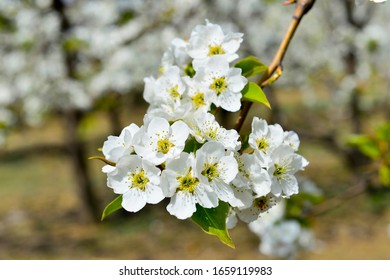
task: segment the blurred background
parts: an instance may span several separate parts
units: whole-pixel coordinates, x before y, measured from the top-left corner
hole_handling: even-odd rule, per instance
[[[162,55],[175,37],[188,38],[195,25],[204,24],[206,19],[221,25],[224,30],[245,33],[239,54],[241,58],[253,54],[266,64],[270,63],[289,25],[295,5],[283,6],[282,1],[262,0],[198,0],[192,1],[110,0],[0,0],[0,199],[0,259],[260,259],[285,258],[308,259],[390,259],[390,182],[390,44],[389,27],[390,3],[374,4],[368,1],[356,7],[354,0],[317,1],[300,25],[285,58],[282,77],[266,91],[272,106],[272,111],[259,104],[252,106],[248,120],[255,115],[298,133],[301,141],[300,152],[311,163],[301,175],[301,194],[289,200],[282,215],[286,219],[297,221],[312,234],[309,244],[301,241],[272,243],[277,233],[271,233],[262,240],[274,245],[273,250],[259,250],[260,238],[242,222],[230,232],[237,249],[232,250],[213,237],[205,234],[192,221],[178,221],[165,210],[166,202],[146,207],[136,214],[119,211],[101,223],[100,217],[104,208],[115,196],[106,185],[106,176],[101,172],[102,162],[87,160],[91,156],[100,155],[99,149],[109,135],[118,135],[123,127],[131,123],[141,124],[147,105],[142,98],[144,77],[157,76]],[[226,127],[234,122],[234,115],[224,115]],[[244,131],[250,131],[250,121],[246,121]],[[284,246],[290,246],[287,254],[281,253]]]

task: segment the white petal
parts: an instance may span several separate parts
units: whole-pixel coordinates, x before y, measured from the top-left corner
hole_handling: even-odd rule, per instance
[[[286,174],[285,175],[283,179],[280,183],[283,190],[284,194],[288,197],[299,192],[298,183],[296,177],[292,175]]]
[[[220,172],[220,174],[219,178],[220,178],[226,183],[230,183],[236,176],[238,172],[238,164],[236,160],[233,156],[224,156],[223,158],[222,156],[218,163],[218,168]]]
[[[227,90],[218,96],[218,99],[220,106],[221,107],[226,110],[230,112],[237,112],[241,107],[241,99],[242,95],[241,92],[233,92],[229,90]]]
[[[208,191],[202,185],[198,185],[195,189],[194,194],[198,203],[203,207],[206,208],[213,208],[218,206],[218,198],[216,194],[216,193]]]
[[[189,129],[187,125],[182,121],[178,121],[173,124],[172,123],[171,129],[172,137],[177,145],[184,145],[184,144],[188,137],[189,133]]]
[[[177,173],[171,170],[165,170],[162,172],[161,179],[161,188],[165,197],[172,197],[176,192],[176,190],[178,186],[178,182],[176,178],[178,176]]]
[[[146,190],[147,198],[146,202],[152,204],[156,204],[162,201],[164,198],[165,197],[160,187],[149,183],[149,184],[146,185]]]
[[[154,117],[150,122],[147,129],[147,134],[150,136],[154,136],[158,134],[160,134],[164,131],[166,133],[170,132],[169,131],[169,124],[167,120],[163,118],[158,117]]]
[[[228,185],[222,182],[215,182],[215,180],[211,182],[211,185],[214,191],[217,195],[220,200],[224,201],[229,203],[234,200],[234,194],[232,188]]]
[[[170,214],[175,216],[180,219],[186,219],[192,216],[192,215],[196,210],[195,202],[195,198],[190,194],[186,192],[179,191],[172,197],[170,202],[167,207],[167,209]]]
[[[123,194],[122,207],[126,210],[130,212],[136,212],[143,208],[146,204],[146,199],[147,201],[146,195],[144,192],[137,188],[132,188],[127,191],[127,192]]]

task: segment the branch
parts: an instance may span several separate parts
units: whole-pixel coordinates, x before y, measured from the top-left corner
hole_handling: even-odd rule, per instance
[[[311,9],[315,2],[315,0],[292,0],[284,2],[287,4],[291,4],[296,3],[296,8],[292,20],[283,40],[282,41],[277,52],[267,70],[263,75],[258,83],[259,86],[264,87],[269,84],[265,82],[273,79],[269,79],[275,74],[276,70],[281,68],[281,65],[290,43],[298,27],[300,22],[305,14]],[[250,109],[253,102],[243,102],[243,106],[241,110],[240,114],[236,122],[235,128],[239,133]]]

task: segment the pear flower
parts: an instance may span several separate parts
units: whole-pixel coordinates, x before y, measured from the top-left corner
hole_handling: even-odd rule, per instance
[[[151,77],[144,79],[145,83],[145,86],[143,95],[145,100],[152,105],[165,103],[170,101],[174,103],[179,104],[182,96],[186,88],[184,83],[180,75],[180,69],[176,66],[169,66],[158,79]]]
[[[174,122],[171,126],[165,118],[155,117],[149,120],[138,132],[136,136],[138,144],[134,145],[135,152],[140,156],[156,165],[158,165],[164,162],[169,158],[177,158],[183,150],[189,134],[188,126],[182,121]]]
[[[124,127],[119,136],[108,136],[107,140],[103,143],[102,151],[106,159],[115,163],[123,156],[132,154],[134,151],[133,143],[134,144],[133,138],[136,132],[138,132],[139,128],[136,124],[131,124],[125,128]],[[116,170],[114,166],[107,165],[103,167],[103,172],[107,173]]]
[[[113,173],[108,173],[107,185],[113,189],[115,193],[123,195],[122,200],[122,207],[129,212],[136,212],[142,209],[147,203],[154,204],[158,203],[164,199],[163,193],[159,185],[160,183],[160,175],[161,171],[151,163],[142,159],[136,155],[122,156],[116,165],[117,172]]]
[[[268,172],[270,176],[272,181],[271,192],[276,196],[282,196],[289,197],[294,194],[297,194],[299,190],[298,187],[298,183],[296,178],[294,175],[297,171],[302,170],[308,165],[308,161],[302,156],[295,153],[293,149],[289,145],[283,144],[276,148],[271,154],[271,163]]]
[[[241,92],[247,83],[247,79],[241,75],[242,70],[239,68],[230,68],[228,62],[223,58],[219,56],[213,56],[204,64],[199,64],[194,61],[193,65],[196,72],[194,79],[198,80],[205,85],[212,95],[212,101],[217,107],[221,107],[226,110],[231,112],[235,112],[239,110],[241,106],[241,99],[242,95]]]
[[[266,158],[259,154],[258,155],[245,153],[237,157],[238,164],[238,168],[239,172],[233,182],[234,185],[239,188],[248,188],[258,196],[264,196],[268,194],[271,190],[271,179],[266,169],[268,163]]]
[[[161,70],[165,72],[168,68],[174,65],[178,66],[181,70],[185,71],[186,66],[191,62],[191,57],[188,55],[187,50],[188,46],[188,42],[185,41],[179,38],[176,38],[172,40],[171,44],[168,49],[163,55],[161,62],[162,68]]]
[[[206,21],[206,25],[198,25],[194,28],[192,32],[189,40],[188,53],[194,60],[204,60],[208,58],[216,55],[224,57],[227,62],[231,62],[239,57],[236,53],[242,41],[243,33],[232,33],[224,34],[222,28],[217,24],[210,23],[209,21]]]
[[[183,78],[187,88],[186,94],[184,95],[183,102],[187,102],[187,103],[191,104],[191,112],[205,112],[209,111],[212,101],[212,93],[207,89],[206,85],[195,79],[194,79],[187,76]]]
[[[266,212],[273,207],[278,204],[281,200],[281,198],[275,196],[271,193],[266,194],[268,195],[262,196],[253,196],[252,202],[250,206],[251,207],[241,208],[235,208],[235,211],[238,217],[243,221],[247,223],[253,222],[259,218],[261,214]]]
[[[255,116],[252,122],[252,132],[250,133],[248,142],[250,146],[254,149],[259,151],[264,154],[268,155],[274,149],[282,144],[284,138],[284,134],[283,130],[281,126],[277,124],[273,125],[268,125],[266,121]]]
[[[166,168],[162,173],[161,178],[161,185],[164,195],[171,198],[170,202],[167,207],[168,212],[180,219],[185,219],[191,217],[196,210],[196,203],[205,208],[213,208],[218,206],[218,198],[216,194],[208,184],[201,183],[199,179],[196,177],[195,166],[195,160],[194,155],[183,152],[179,158],[167,161]]]
[[[226,151],[222,144],[217,142],[206,142],[196,153],[196,163],[195,168],[196,176],[202,184],[209,185],[216,194],[220,200],[230,203],[233,207],[235,204],[234,193],[231,186],[229,185],[238,173],[238,164],[232,153]]]
[[[215,141],[220,143],[228,150],[233,151],[237,151],[241,146],[241,142],[237,140],[239,139],[239,135],[237,131],[233,129],[228,130],[220,126],[216,120],[214,115],[210,113],[197,113],[199,114],[194,114],[192,118],[186,119],[186,123],[189,124],[191,136],[192,134],[199,143],[203,143],[206,141]]]

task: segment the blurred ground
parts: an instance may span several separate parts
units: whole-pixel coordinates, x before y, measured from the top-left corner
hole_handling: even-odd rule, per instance
[[[0,259],[268,259],[258,252],[259,240],[242,223],[230,232],[237,249],[233,250],[223,245],[214,237],[205,234],[190,221],[180,221],[169,215],[165,209],[166,201],[158,206],[149,206],[136,214],[121,213],[113,215],[103,222],[95,223],[89,221],[78,197],[68,160],[64,155],[35,154],[28,156],[9,157],[0,162],[0,196],[3,200],[0,204]],[[390,211],[379,213],[372,212],[365,196],[361,195],[346,202],[341,206],[317,217],[314,221],[314,230],[321,244],[316,251],[299,255],[298,259],[390,259],[389,236],[388,228],[390,223]],[[305,176],[316,180],[318,184],[331,190],[346,187],[349,181],[343,169],[343,165],[334,154],[315,143],[308,142],[302,145],[300,152],[312,162],[305,172]],[[31,146],[41,141],[51,144],[62,143],[64,131],[60,129],[58,120],[51,120],[44,126],[34,129],[24,129],[10,136],[6,149],[10,151]],[[99,171],[103,163],[93,160],[90,167],[95,180],[96,190],[102,200],[102,207],[113,198],[112,191],[105,186],[105,176]],[[98,155],[96,150],[108,134],[103,131],[107,125],[101,120],[84,125],[84,132],[97,141],[91,145],[89,155]],[[139,123],[140,113],[135,121]]]

